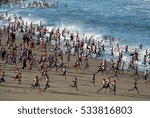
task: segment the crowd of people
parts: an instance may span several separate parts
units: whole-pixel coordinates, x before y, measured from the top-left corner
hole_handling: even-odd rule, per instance
[[[43,0],[41,1],[36,1],[25,3],[27,2],[22,2],[20,5],[20,6],[28,8],[47,8],[56,7],[58,4],[58,2],[53,2],[49,3],[51,2],[47,2]]]
[[[18,6],[22,8],[53,8],[58,6],[59,4],[59,2],[54,0],[55,1],[44,1],[46,0],[32,1],[33,2],[29,1],[22,0],[12,3],[8,3],[4,5],[6,5],[12,7]],[[66,3],[64,4],[63,5],[63,6],[67,7],[67,3]]]
[[[80,71],[84,71],[91,67],[89,60],[94,53],[96,55],[95,58],[99,59],[99,64],[96,68],[98,69],[94,73],[93,71],[91,81],[88,83],[92,83],[95,87],[96,74],[101,73],[101,75],[105,74],[109,77],[102,80],[102,87],[96,92],[98,92],[104,89],[104,93],[108,90],[116,95],[117,83],[119,80],[119,74],[122,74],[132,72],[131,78],[134,78],[133,84],[133,88],[129,89],[130,92],[136,89],[139,95],[138,84],[138,80],[143,79],[147,83],[150,81],[148,80],[149,74],[147,68],[142,76],[139,73],[138,67],[135,63],[138,59],[138,54],[139,56],[138,50],[142,50],[142,45],[139,46],[139,49],[135,49],[134,52],[129,52],[128,44],[124,49],[125,50],[120,50],[120,46],[118,42],[115,47],[110,50],[110,55],[114,57],[114,51],[118,53],[118,59],[111,60],[110,65],[112,66],[108,66],[108,60],[101,57],[105,54],[106,47],[102,42],[94,40],[94,37],[92,36],[89,38],[85,36],[85,33],[81,36],[80,32],[73,33],[65,28],[61,30],[60,28],[55,29],[53,28],[49,31],[42,23],[34,25],[34,21],[29,24],[23,20],[17,19],[14,23],[10,23],[6,26],[2,27],[0,34],[1,42],[0,51],[1,67],[6,65],[13,64],[16,68],[16,75],[13,76],[17,80],[18,84],[22,84],[22,72],[26,69],[31,70],[32,73],[33,68],[38,68],[38,73],[42,76],[36,76],[31,87],[28,87],[32,90],[38,88],[43,90],[43,92],[50,87],[49,83],[51,82],[51,75],[47,73],[55,68],[56,72],[60,70],[64,79],[67,79],[68,68],[65,64],[71,62],[69,61],[74,61],[74,65],[71,66],[76,70],[76,72]],[[125,67],[126,62],[122,60],[124,53],[130,53],[131,57],[131,59],[127,69]],[[0,83],[6,82],[5,77],[7,74],[5,70],[1,68],[1,74]],[[77,89],[79,92],[78,84],[79,82],[77,77],[75,76],[73,80],[73,84],[69,86]],[[150,55],[150,51],[149,53],[147,49],[145,52],[143,63],[149,63]],[[105,41],[109,41],[110,45],[116,40],[113,38],[108,39],[106,36],[102,39]],[[22,40],[18,41],[16,37],[17,32],[22,36]],[[45,87],[42,89],[40,85],[40,81],[45,80]],[[33,50],[37,48],[43,55],[39,55]],[[2,35],[7,33],[7,38],[3,40]],[[67,55],[67,60],[64,60],[64,55]],[[74,60],[70,59],[74,56],[76,59]],[[109,73],[113,74],[111,77]]]

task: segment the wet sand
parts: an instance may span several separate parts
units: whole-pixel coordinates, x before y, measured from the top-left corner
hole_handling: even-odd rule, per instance
[[[66,64],[65,64],[67,68],[67,79],[65,79],[65,77],[59,74],[63,74],[60,70],[56,71],[55,67],[50,71],[49,69],[48,74],[51,80],[50,85],[51,87],[49,88],[44,92],[37,89],[31,91],[30,87],[36,75],[40,76],[40,74],[38,70],[40,68],[37,66],[33,66],[33,70],[28,70],[26,67],[23,71],[21,68],[21,64],[18,64],[18,67],[22,74],[22,84],[18,85],[18,81],[14,79],[15,75],[16,67],[14,64],[8,64],[4,66],[3,65],[4,61],[0,60],[1,66],[1,71],[4,70],[6,75],[5,78],[6,82],[4,83],[0,83],[0,100],[2,101],[6,100],[7,101],[16,101],[20,100],[27,101],[32,100],[47,101],[56,100],[70,101],[74,100],[81,101],[97,101],[106,100],[111,101],[109,100],[116,101],[146,101],[150,100],[150,83],[144,83],[143,76],[140,76],[140,78],[138,81],[138,86],[140,94],[138,95],[136,91],[136,90],[130,93],[129,94],[128,89],[131,89],[133,80],[137,76],[133,77],[130,77],[132,73],[132,72],[127,73],[123,74],[119,74],[119,80],[118,80],[116,78],[112,78],[111,77],[111,82],[115,79],[116,79],[117,81],[117,91],[115,96],[111,91],[110,93],[108,89],[106,93],[105,94],[103,90],[98,93],[96,91],[103,86],[101,85],[102,79],[103,79],[113,75],[112,71],[108,75],[104,74],[102,77],[101,72],[100,72],[96,74],[96,86],[94,87],[90,82],[92,77],[92,73],[97,71],[97,67],[99,63],[99,60],[95,59],[89,58],[89,63],[90,67],[87,69],[83,71],[83,66],[81,66],[81,70],[76,71],[73,67],[76,56],[71,56],[71,61]],[[75,76],[78,78],[78,87],[79,91],[69,86],[72,85],[72,81]],[[38,54],[42,54],[40,50],[39,51],[37,46],[32,52]],[[41,88],[45,88],[45,84],[44,80],[40,82]],[[23,39],[17,38],[17,46],[21,40]],[[6,39],[6,34],[4,33],[3,32],[3,38],[1,39]],[[67,57],[64,53],[64,61],[65,59],[66,61]],[[110,69],[110,65],[108,62],[108,69]],[[6,41],[2,40],[2,43]]]

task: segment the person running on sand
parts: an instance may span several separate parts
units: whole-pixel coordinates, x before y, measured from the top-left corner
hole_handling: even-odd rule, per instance
[[[137,79],[134,79],[133,84],[133,88],[128,90],[129,92],[134,90],[135,89],[136,89],[138,94],[139,94],[139,91],[137,86],[138,82],[137,84]]]
[[[99,58],[101,55],[101,49],[102,48],[98,47],[95,58]]]
[[[112,70],[114,73],[115,65],[114,60],[111,60],[111,67],[108,71],[108,73]]]
[[[1,74],[0,83],[5,82],[4,75],[5,77],[5,73],[4,70]]]
[[[119,81],[118,76],[118,70],[119,69],[115,68],[115,72],[114,76],[110,76],[114,78],[115,76]]]
[[[21,84],[21,73],[17,67],[16,70],[16,75],[15,80],[16,78],[18,82],[19,81],[18,85],[19,84]]]
[[[44,62],[43,61],[38,65],[40,66],[39,71],[42,71],[44,68]]]
[[[82,55],[80,54],[78,54],[78,57],[77,57],[79,61],[80,65],[82,65]]]
[[[19,77],[17,81],[20,82],[17,84],[21,84],[21,73],[19,73]]]
[[[49,83],[50,81],[48,75],[46,75],[46,79],[45,80],[46,84],[44,90],[43,88],[43,92],[48,88],[50,87]]]
[[[42,72],[40,79],[41,81],[46,77],[48,76],[47,72],[48,72],[47,68],[48,70],[47,66]]]
[[[137,65],[134,69],[134,74],[130,76],[132,77],[136,75],[138,76],[138,80],[139,78],[138,69]]]
[[[23,70],[26,66],[27,68],[27,63],[26,65],[27,60],[25,56],[23,59],[22,66],[23,64],[22,68]]]
[[[112,90],[114,93],[115,96],[116,94],[116,80],[113,80],[112,85]]]
[[[11,61],[13,65],[14,63],[17,67],[17,55],[13,54],[11,58]]]
[[[123,72],[121,73],[124,74],[124,70],[125,62],[123,60],[121,63],[121,67],[118,69]]]
[[[102,91],[100,90],[105,89],[105,93],[106,91],[106,80],[104,78],[102,81],[102,87],[96,92]]]
[[[88,68],[89,68],[88,57],[85,61],[84,59],[84,70]]]
[[[32,63],[33,62],[29,61],[29,68],[28,66],[29,70],[32,70]]]
[[[5,58],[5,61],[3,65],[3,66],[9,63],[9,61],[10,57],[9,59],[10,55],[7,51]]]
[[[147,82],[148,74],[148,70],[145,70],[144,74],[144,78],[146,84]]]
[[[134,70],[135,66],[134,65],[134,61],[132,60],[130,60],[129,65],[127,71],[128,72],[132,70]]]
[[[106,91],[109,87],[109,91],[111,92],[110,82],[110,78],[108,77],[106,81]]]
[[[90,81],[94,86],[95,88],[95,77],[96,73],[93,73],[92,76],[92,81]]]
[[[108,72],[107,71],[107,66],[104,62],[104,64],[102,64],[102,76],[105,71],[107,75]]]
[[[73,82],[73,85],[70,86],[74,88],[75,87],[78,92],[77,80],[76,76],[72,82]]]
[[[71,52],[68,52],[67,57],[67,62],[65,63],[70,62]]]
[[[31,89],[36,89],[38,87],[40,90],[40,86],[38,76],[36,76],[35,80],[34,78],[34,83],[32,84]]]
[[[59,68],[61,68],[61,72],[64,66],[64,64],[62,60],[60,60],[60,63],[56,69],[57,72]]]
[[[64,75],[66,80],[66,66],[64,66],[62,70],[63,74],[62,72],[63,77]]]
[[[6,53],[5,47],[4,49],[2,45],[1,52],[2,61],[5,59]]]
[[[98,70],[95,72],[97,73],[101,71],[102,71],[102,64],[101,61],[98,67]]]
[[[79,60],[77,59],[76,58],[75,64],[73,66],[76,70],[76,72],[78,68],[81,69],[80,66]]]

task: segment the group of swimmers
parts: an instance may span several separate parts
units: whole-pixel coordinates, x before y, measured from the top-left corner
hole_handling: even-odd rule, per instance
[[[21,73],[26,69],[32,71],[34,67],[39,67],[38,71],[41,76],[36,76],[32,85],[31,89],[41,88],[40,84],[40,80],[45,80],[45,87],[43,88],[43,92],[50,87],[49,82],[51,81],[48,72],[49,71],[54,68],[55,68],[57,72],[60,68],[63,75],[66,80],[67,76],[67,67],[65,64],[71,62],[71,55],[76,57],[72,66],[76,71],[81,70],[85,71],[88,68],[90,68],[89,59],[94,54],[97,56],[94,58],[101,58],[96,72],[93,72],[92,77],[92,81],[90,81],[95,87],[95,78],[97,73],[101,72],[101,74],[109,74],[111,71],[114,75],[102,80],[102,86],[97,92],[101,91],[103,89],[107,90],[109,88],[110,92],[113,91],[116,95],[117,81],[119,79],[118,74],[124,74],[125,68],[125,63],[122,59],[125,53],[129,52],[128,46],[126,46],[124,51],[120,50],[120,45],[117,43],[116,47],[112,47],[110,51],[110,55],[114,57],[114,50],[118,52],[118,60],[111,60],[111,68],[107,65],[108,63],[106,59],[102,59],[102,56],[105,55],[105,51],[106,49],[105,44],[99,41],[95,41],[93,35],[89,38],[85,36],[81,36],[79,32],[75,34],[66,29],[60,30],[60,28],[56,29],[52,28],[49,32],[46,27],[42,23],[34,25],[32,21],[30,24],[24,22],[23,20],[18,19],[13,23],[9,23],[9,25],[2,28],[1,34],[7,33],[7,39],[3,39],[3,43],[1,44],[0,51],[0,57],[2,61],[4,66],[7,64],[14,64],[16,67],[16,74],[15,78],[18,82],[18,84],[22,84],[21,77],[22,79]],[[138,59],[138,52],[136,48],[131,54],[131,59],[126,72],[132,71],[133,75],[130,77],[137,76],[133,83],[133,88],[128,90],[132,92],[135,88],[138,94],[140,93],[137,86],[138,82],[137,82],[140,77],[139,75],[138,66],[135,65],[135,63]],[[75,76],[73,80],[73,85],[69,85],[74,88],[78,91],[78,80]],[[22,40],[19,45],[16,42],[16,32],[22,35]],[[148,70],[145,70],[143,77],[142,77],[145,81],[145,83],[148,83]],[[5,69],[1,73],[0,83],[5,82]],[[111,46],[115,40],[114,38],[108,39],[104,37],[103,41],[108,41]],[[42,55],[37,55],[33,50],[38,46],[38,50],[42,52]],[[146,63],[149,55],[150,55],[146,49],[145,59]],[[67,60],[63,59],[65,53],[67,56]],[[18,68],[20,63],[22,64],[21,70]],[[115,77],[118,79],[114,79],[111,83],[110,78],[114,78]],[[140,46],[140,50],[142,50],[142,46]],[[2,67],[2,62],[1,65]]]

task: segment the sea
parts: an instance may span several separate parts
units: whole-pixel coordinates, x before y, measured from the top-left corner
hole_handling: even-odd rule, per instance
[[[119,45],[124,49],[125,46],[128,45],[131,52],[136,48],[138,49],[140,44],[144,45],[143,46],[143,50],[139,50],[139,61],[135,63],[139,66],[139,68],[142,70],[148,69],[150,72],[150,66],[148,63],[143,66],[143,58],[145,54],[146,48],[150,54],[150,0],[56,0],[44,0],[47,2],[54,3],[58,2],[58,5],[56,7],[48,8],[29,8],[17,6],[9,5],[0,5],[0,13],[5,13],[6,11],[10,14],[15,14],[24,18],[28,22],[32,21],[38,23],[41,21],[48,27],[58,27],[67,28],[74,31],[78,31],[87,35],[91,35],[95,36],[95,40],[101,40],[101,37],[105,35],[109,37],[113,37],[119,41]],[[106,55],[101,58],[106,58],[109,60],[116,57],[111,57],[109,55],[111,46],[107,47]],[[130,55],[124,54],[123,60],[127,62],[131,59]],[[24,0],[26,5],[34,0]],[[4,23],[0,20],[1,27]],[[147,59],[150,60],[150,57]],[[117,52],[116,56],[117,59]]]

